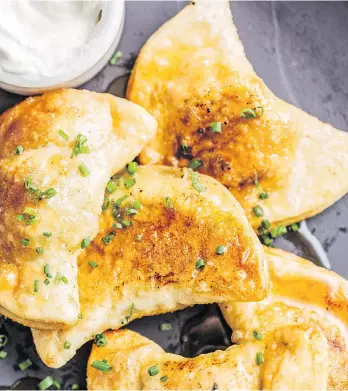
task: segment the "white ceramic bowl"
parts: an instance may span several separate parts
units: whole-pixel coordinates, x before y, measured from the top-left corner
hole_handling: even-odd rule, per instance
[[[109,40],[104,40],[100,46],[102,46],[103,51],[95,56],[90,51],[85,53],[86,58],[80,57],[79,61],[85,61],[86,65],[85,69],[63,75],[56,76],[42,82],[35,82],[29,81],[17,82],[0,80],[0,88],[10,92],[22,95],[31,95],[40,94],[46,91],[58,89],[62,88],[77,87],[85,83],[91,79],[104,68],[114,53],[120,40],[123,31],[125,15],[125,5],[124,0],[111,0],[104,3],[101,23],[97,25],[94,33],[91,39],[95,38],[97,42],[107,36]]]

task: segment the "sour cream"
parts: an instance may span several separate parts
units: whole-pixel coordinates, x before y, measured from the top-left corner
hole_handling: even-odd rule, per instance
[[[108,60],[116,46],[115,41],[122,27],[124,12],[124,0],[104,1],[38,1],[26,0],[16,1],[0,0],[0,82],[15,86],[26,87],[46,87],[55,86],[77,78],[87,72],[91,76],[93,68],[97,65],[98,70],[106,63],[100,64],[106,55]]]

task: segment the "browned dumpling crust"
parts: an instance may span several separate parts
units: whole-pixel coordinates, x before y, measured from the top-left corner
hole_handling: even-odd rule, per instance
[[[78,259],[79,269],[78,282],[82,317],[74,328],[60,332],[47,332],[33,329],[34,339],[38,353],[46,364],[53,367],[59,367],[72,357],[81,345],[109,328],[118,329],[133,319],[177,310],[191,305],[217,302],[262,300],[268,293],[268,275],[263,250],[242,209],[229,191],[211,177],[199,174],[191,170],[160,166],[139,166],[135,174],[131,175],[126,172],[113,180],[117,188],[112,194],[106,193],[105,209],[100,219],[100,230],[94,241]],[[70,349],[64,349],[65,341],[70,343]]]
[[[27,99],[0,116],[0,309],[1,313],[25,325],[53,330],[71,327],[77,322],[80,311],[77,282],[77,258],[85,244],[97,234],[105,187],[111,175],[120,170],[138,154],[143,146],[155,135],[156,121],[142,108],[128,101],[105,94],[74,90],[62,90]]]
[[[245,54],[232,19],[229,3],[225,1],[216,2],[200,0],[189,5],[175,17],[163,25],[146,43],[140,53],[130,79],[127,97],[145,108],[156,117],[159,125],[157,135],[140,154],[140,161],[144,164],[163,164],[177,166],[198,165],[199,172],[213,176],[227,187],[242,205],[254,228],[258,230],[265,218],[274,226],[287,225],[317,214],[345,194],[348,189],[348,134],[337,130],[276,97],[255,73]],[[259,206],[258,212],[253,211],[255,206]],[[264,226],[260,233],[266,232]]]

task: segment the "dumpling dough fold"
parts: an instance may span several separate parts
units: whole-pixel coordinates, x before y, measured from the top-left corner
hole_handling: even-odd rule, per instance
[[[60,329],[71,327],[77,322],[80,311],[77,282],[77,258],[83,246],[82,241],[87,242],[96,235],[106,185],[111,175],[120,170],[138,154],[142,148],[156,133],[156,121],[144,109],[128,101],[105,94],[74,90],[63,90],[28,99],[1,115],[0,124],[0,312],[24,325],[47,329]]]

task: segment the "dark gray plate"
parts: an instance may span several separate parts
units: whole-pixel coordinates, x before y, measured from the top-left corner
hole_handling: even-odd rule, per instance
[[[232,6],[236,24],[250,60],[258,73],[277,95],[338,128],[346,130],[348,126],[348,79],[347,75],[348,55],[348,3],[338,2],[234,2]],[[213,305],[196,307],[175,313],[157,317],[146,318],[133,322],[130,327],[158,342],[168,351],[182,354],[189,357],[228,346],[231,332],[221,318],[217,307]],[[30,376],[16,387],[30,389],[35,388],[38,380],[50,374],[61,381],[64,388],[77,382],[81,388],[85,387],[86,362],[90,351],[90,344],[85,345],[71,362],[59,370],[48,369],[38,358],[28,329],[7,320],[1,325],[0,333],[9,335],[9,342],[6,348],[9,354],[6,359],[0,361],[0,385],[10,386],[18,379]],[[157,28],[181,9],[185,3],[181,2],[127,2],[125,30],[119,48],[124,54],[119,64],[113,67],[109,66],[84,87],[103,92],[107,90],[122,96],[128,73],[140,48],[146,40]],[[335,271],[348,278],[347,256],[348,252],[347,218],[348,196],[318,216],[309,220],[308,225],[322,243]],[[276,245],[300,255],[309,254],[294,233],[278,240]],[[20,97],[0,91],[0,111],[20,101]],[[18,369],[18,363],[28,357],[35,363],[31,368],[23,372]],[[160,333],[158,326],[164,320],[171,321],[174,330]]]

